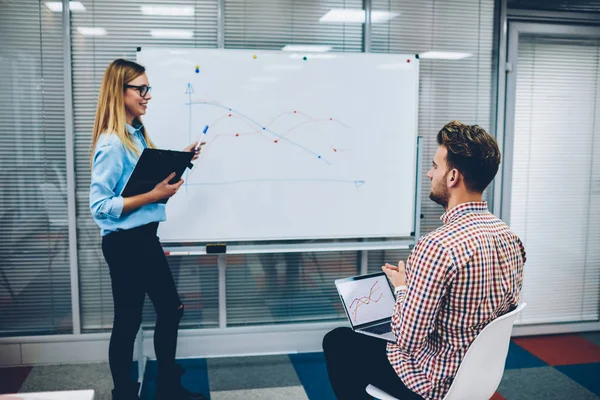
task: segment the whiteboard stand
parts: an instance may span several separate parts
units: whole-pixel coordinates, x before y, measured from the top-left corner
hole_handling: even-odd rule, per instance
[[[220,254],[217,256],[218,268],[218,277],[219,281],[218,286],[219,310],[219,328],[226,328],[227,317],[226,310],[227,312],[226,303],[226,254]]]

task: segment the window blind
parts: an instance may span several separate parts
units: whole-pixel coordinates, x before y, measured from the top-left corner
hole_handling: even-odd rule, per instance
[[[510,214],[510,225],[523,240],[528,257],[524,273],[523,299],[529,304],[519,318],[522,324],[594,321],[599,320],[600,276],[600,173],[600,138],[598,125],[599,109],[599,65],[600,49],[598,41],[572,42],[522,36],[519,40],[515,116]]]
[[[453,1],[425,0],[403,1],[373,0],[373,10],[394,13],[398,15],[386,23],[372,24],[372,52],[421,54],[420,67],[419,116],[418,134],[423,136],[423,153],[421,169],[421,179],[422,235],[442,225],[439,219],[444,209],[429,199],[430,182],[426,175],[438,146],[435,135],[449,121],[458,120],[464,123],[480,125],[490,133],[492,106],[492,60],[494,0],[457,0]],[[427,52],[438,52],[441,59],[424,58]]]
[[[1,1],[0,4],[0,101],[0,336],[15,335],[68,333],[72,331],[71,300],[66,201],[66,172],[62,18],[62,14],[53,12],[41,1]]]
[[[337,291],[334,284],[335,279],[358,275],[357,252],[324,252],[314,253],[306,252],[302,253],[265,254],[238,256],[231,255],[227,257],[227,326],[233,326],[330,321],[345,317]]]
[[[290,44],[299,45],[319,45],[330,46],[332,51],[342,51],[361,52],[363,47],[362,36],[362,23],[323,23],[319,20],[333,9],[362,9],[362,0],[325,0],[317,1],[287,0],[225,0],[225,48],[234,48],[280,50],[285,46]]]

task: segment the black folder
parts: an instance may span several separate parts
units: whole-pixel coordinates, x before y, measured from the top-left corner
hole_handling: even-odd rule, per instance
[[[126,185],[121,194],[124,197],[129,197],[148,192],[152,190],[157,184],[167,178],[171,173],[176,172],[175,177],[168,183],[173,184],[179,181],[184,172],[187,167],[193,167],[191,161],[195,152],[187,152],[146,148],[143,151]],[[169,198],[158,201],[165,204]]]

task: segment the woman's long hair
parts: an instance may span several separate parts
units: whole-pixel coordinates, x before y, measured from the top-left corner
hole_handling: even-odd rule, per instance
[[[116,59],[107,67],[102,80],[95,119],[91,147],[90,164],[92,164],[96,145],[99,137],[102,133],[118,135],[125,148],[139,156],[139,151],[135,146],[126,127],[126,116],[124,99],[125,85],[144,73],[146,68],[134,62],[122,59]],[[146,129],[142,127],[141,132],[149,148],[155,148],[155,146],[147,135]],[[142,123],[141,119],[137,117],[137,122]]]

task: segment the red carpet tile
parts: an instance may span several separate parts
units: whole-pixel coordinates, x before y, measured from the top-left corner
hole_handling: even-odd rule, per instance
[[[506,400],[502,395],[497,392],[495,392],[493,396],[489,399],[492,400]]]
[[[22,385],[31,371],[33,367],[15,367],[13,368],[0,368],[0,394],[13,393],[17,393],[20,389]]]
[[[517,338],[512,339],[515,343],[543,361],[552,366],[580,364],[600,362],[600,347],[589,341],[577,335],[560,335],[548,336]]]

